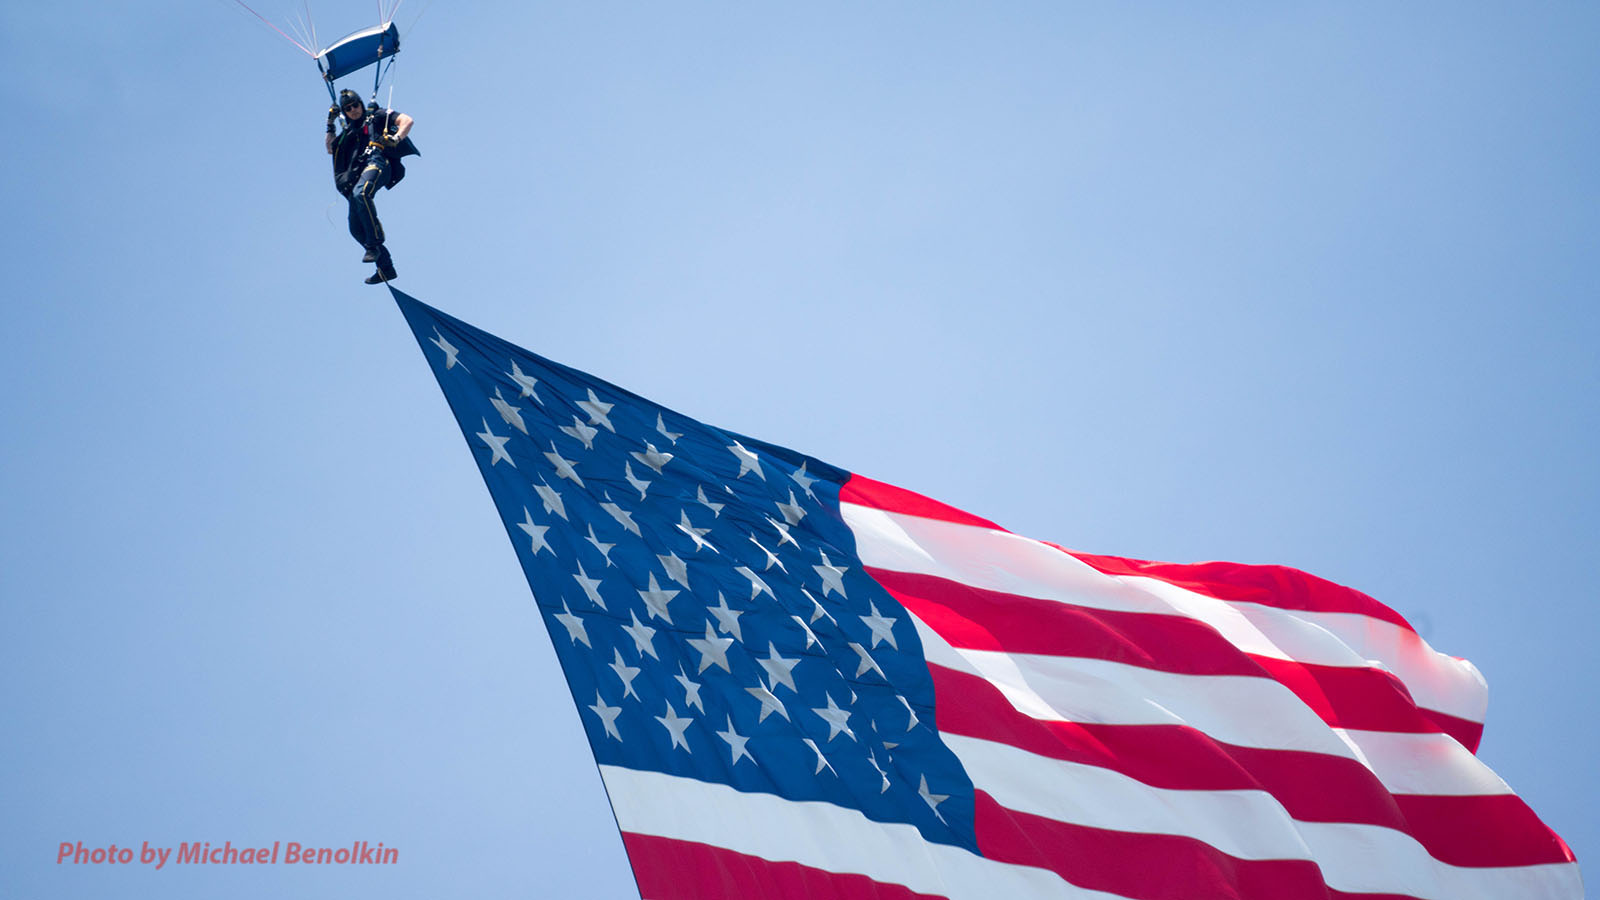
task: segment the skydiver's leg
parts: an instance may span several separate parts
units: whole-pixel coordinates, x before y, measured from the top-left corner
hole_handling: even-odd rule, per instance
[[[394,276],[395,270],[391,255],[387,248],[383,243],[377,244],[376,269],[390,279]]]
[[[349,232],[356,241],[365,247],[368,241],[365,225],[365,219],[357,202],[353,192],[348,198],[348,213],[347,217]]]
[[[383,249],[384,233],[376,212],[375,195],[380,186],[388,181],[385,161],[380,157],[364,169],[350,196],[350,219],[352,232],[368,252],[367,256],[378,258],[387,256],[387,251]]]

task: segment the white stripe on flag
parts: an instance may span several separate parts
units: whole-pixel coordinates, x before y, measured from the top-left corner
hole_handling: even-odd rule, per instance
[[[1459,796],[1510,794],[1515,793],[1494,771],[1449,736],[1441,734],[1413,734],[1345,729],[1333,729],[1358,749],[1363,761],[1379,778],[1390,793]]]
[[[772,861],[789,861],[831,872],[864,875],[878,882],[903,885],[914,891],[948,897],[952,900],[992,900],[1005,897],[1056,898],[1063,900],[1124,900],[1111,894],[1075,887],[1048,870],[991,861],[954,846],[926,843],[913,826],[872,821],[859,812],[816,801],[795,802],[767,794],[741,792],[728,786],[663,774],[604,765],[599,767],[622,831],[707,844]]]

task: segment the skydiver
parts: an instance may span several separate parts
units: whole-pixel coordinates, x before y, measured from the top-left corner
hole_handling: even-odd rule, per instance
[[[349,201],[348,222],[350,233],[364,248],[363,262],[376,263],[376,271],[364,281],[369,285],[394,280],[397,276],[375,208],[374,195],[380,187],[391,188],[405,176],[402,157],[419,153],[408,137],[415,121],[406,114],[373,105],[369,108],[355,91],[345,89],[340,92],[338,106],[329,109],[325,145],[328,153],[333,155],[336,187]],[[336,135],[333,123],[342,112],[343,129]]]

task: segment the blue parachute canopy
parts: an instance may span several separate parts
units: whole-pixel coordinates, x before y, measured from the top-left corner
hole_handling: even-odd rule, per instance
[[[316,57],[319,66],[323,69],[325,78],[330,82],[395,54],[399,48],[399,35],[397,25],[391,21],[347,35],[321,51]]]

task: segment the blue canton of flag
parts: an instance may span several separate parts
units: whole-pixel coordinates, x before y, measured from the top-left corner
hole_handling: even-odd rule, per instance
[[[933,726],[933,687],[916,632],[902,607],[865,573],[837,502],[846,473],[811,457],[700,423],[592,376],[535,355],[394,291],[483,474],[545,620],[598,763],[858,810],[870,820],[913,826],[926,841],[975,849],[972,784]]]

